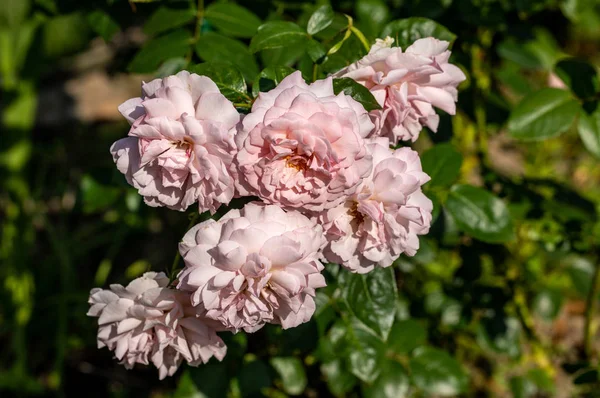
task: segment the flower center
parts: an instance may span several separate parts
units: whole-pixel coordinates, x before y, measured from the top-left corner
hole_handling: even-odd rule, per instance
[[[187,157],[190,157],[193,150],[193,142],[189,140],[184,138],[183,140],[179,141],[173,143],[176,149],[180,149],[185,151]]]
[[[354,220],[360,225],[364,222],[364,216],[358,209],[358,203],[354,201],[349,211],[349,213]]]
[[[306,170],[307,166],[307,159],[301,156],[295,155],[289,155],[284,158],[286,162],[286,167],[292,168],[298,171],[302,171]]]

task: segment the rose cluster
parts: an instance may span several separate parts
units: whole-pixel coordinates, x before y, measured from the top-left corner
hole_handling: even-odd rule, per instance
[[[240,115],[209,78],[186,72],[142,84],[142,96],[127,101],[118,108],[131,125],[128,137],[115,142],[110,149],[118,169],[150,206],[163,206],[181,211],[198,202],[198,212],[215,211],[236,197],[258,197],[261,201],[249,202],[241,209],[232,209],[217,221],[210,219],[189,229],[178,248],[186,265],[171,282],[164,274],[148,272],[125,287],[112,284],[109,290],[92,289],[89,315],[99,317],[98,346],[107,346],[126,367],[152,362],[159,370],[160,379],[173,374],[183,360],[194,366],[215,357],[221,361],[227,349],[216,331],[255,332],[268,322],[288,329],[310,320],[315,310],[315,289],[325,286],[322,262],[338,263],[353,273],[366,273],[377,267],[388,267],[403,253],[412,257],[419,248],[418,236],[428,233],[433,205],[420,189],[430,178],[423,172],[418,154],[409,148],[391,149],[400,140],[414,141],[424,125],[435,131],[439,120],[434,107],[454,114],[458,83],[466,78],[459,68],[448,63],[448,43],[431,38],[418,40],[404,51],[389,40],[378,40],[367,56],[331,77],[307,85],[299,72],[291,73],[269,92],[259,93],[248,115]],[[349,77],[368,88],[382,108],[369,112],[349,95],[333,93],[333,77]]]

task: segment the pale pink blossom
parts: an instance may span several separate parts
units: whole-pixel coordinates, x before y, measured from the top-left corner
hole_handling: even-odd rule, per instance
[[[322,227],[297,211],[286,212],[277,206],[255,202],[247,204],[242,210],[233,209],[218,221],[208,220],[197,225],[188,231],[180,244],[180,250],[186,266],[179,275],[178,288],[192,293],[191,301],[206,316],[222,323],[226,328],[235,332],[243,329],[247,332],[253,332],[259,329],[266,323],[280,324],[284,329],[294,327],[309,320],[315,309],[315,289],[325,285],[322,269],[320,250],[325,243]]]
[[[226,347],[209,323],[196,315],[196,310],[191,306],[189,294],[171,289],[167,287],[169,281],[164,273],[149,272],[134,280],[125,287],[114,283],[108,290],[96,288],[91,290],[89,301],[91,305],[88,315],[98,317],[99,329],[97,339],[99,348],[107,347],[114,352],[116,357],[127,369],[131,369],[136,363],[147,365],[151,361],[159,371],[159,379],[173,375],[184,359],[193,366],[205,363],[212,357],[222,360],[226,353]]]
[[[378,138],[372,140],[368,147],[373,158],[374,166],[372,174],[364,180],[357,193],[345,203],[335,208],[323,212],[320,217],[328,242],[324,254],[328,261],[341,264],[352,272],[365,273],[377,267],[388,267],[403,253],[412,257],[417,251],[419,246],[418,235],[427,234],[431,222],[432,202],[421,192],[421,186],[430,179],[422,170],[418,153],[406,147],[394,150],[389,149],[389,142],[387,138]]]
[[[236,151],[233,139],[240,117],[233,104],[222,95],[214,82],[207,77],[182,71],[175,75],[142,84],[142,97],[132,98],[119,106],[119,110],[131,125],[129,136],[114,143],[110,149],[118,169],[124,174],[129,184],[134,186],[149,206],[166,206],[172,209],[183,211],[191,204],[198,202],[200,213],[209,210],[214,213],[221,204],[228,204],[234,193],[234,184],[229,168]]]
[[[287,209],[296,209],[308,211],[317,211],[335,206],[343,201],[345,197],[353,193],[362,180],[371,170],[371,161],[366,152],[363,137],[367,136],[373,127],[365,110],[360,104],[345,94],[334,95],[331,77],[308,85],[303,80],[300,72],[295,72],[287,77],[274,89],[266,93],[260,93],[249,114],[242,120],[243,127],[235,138],[239,151],[235,159],[239,173],[238,190],[241,195],[254,195],[271,204],[277,204]]]
[[[424,125],[436,133],[439,122],[439,118],[433,107],[439,108],[452,115],[456,113],[457,89],[458,84],[466,79],[464,73],[457,67],[448,62],[450,55],[447,42],[431,38],[418,39],[403,52],[400,47],[390,47],[394,40],[388,37],[384,40],[378,40],[365,57],[335,74],[336,77],[350,77],[369,89],[383,109],[370,111],[370,116],[376,127],[370,137],[385,136],[394,144],[399,140],[415,141]]]

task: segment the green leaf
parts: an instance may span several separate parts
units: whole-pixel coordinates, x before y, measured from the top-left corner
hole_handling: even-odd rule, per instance
[[[548,289],[544,289],[537,294],[533,302],[533,307],[536,315],[541,316],[544,320],[550,321],[554,319],[558,314],[562,305],[563,299],[563,295],[559,291],[555,290]]]
[[[584,145],[588,151],[600,159],[600,107],[599,105],[593,113],[589,114],[585,112],[581,112],[578,127],[579,135]]]
[[[301,360],[295,357],[276,357],[270,359],[270,364],[277,372],[282,381],[283,389],[287,394],[294,395],[299,395],[305,390],[307,383],[307,377]]]
[[[410,380],[406,371],[400,363],[388,360],[383,363],[381,373],[377,379],[370,385],[363,385],[362,391],[365,398],[401,398],[409,396]]]
[[[480,240],[487,242],[493,243],[506,242],[514,238],[512,221],[508,210],[504,202],[487,191],[483,189],[468,185],[455,185],[452,188],[445,204],[445,207],[455,221],[459,229]]]
[[[497,52],[500,57],[514,62],[520,66],[531,69],[539,68],[543,66],[535,53],[531,51],[529,47],[511,38],[503,41],[497,46]]]
[[[368,111],[376,109],[381,109],[381,107],[377,101],[368,89],[350,78],[337,78],[333,80],[333,87],[336,95],[343,91],[347,95],[351,96],[355,100],[363,105],[364,108]]]
[[[392,268],[387,268],[383,269],[376,269],[367,274],[354,274],[350,275],[346,284],[342,287],[345,300],[356,318],[376,334],[386,339],[393,325],[395,310],[395,303],[397,296],[397,292],[395,276]]]
[[[2,4],[0,8],[0,26],[16,27],[20,25],[26,18],[29,13],[31,6],[31,0],[3,0]]]
[[[290,67],[282,66],[275,66],[273,67],[269,67],[260,72],[254,81],[252,89],[252,93],[254,97],[257,97],[259,92],[267,92],[271,90],[277,86],[284,78],[294,72],[296,71]]]
[[[452,357],[446,352],[438,349],[426,347],[422,347],[416,351],[413,357],[410,361],[410,367],[413,383],[420,389],[425,392],[425,396],[456,396],[465,392],[468,382],[468,377],[462,368],[461,364]]]
[[[111,40],[114,35],[120,31],[120,28],[116,21],[107,13],[101,10],[97,9],[88,14],[87,17],[88,22],[91,28],[107,42]]]
[[[389,36],[395,39],[395,45],[404,49],[412,44],[417,40],[423,38],[432,37],[452,43],[457,36],[451,32],[445,27],[430,19],[419,17],[412,17],[406,19],[396,20],[389,23],[385,26],[380,36],[383,37]]]
[[[181,376],[178,382],[177,387],[173,395],[173,398],[203,398],[206,396],[200,392],[192,379],[191,375],[189,370],[186,370]]]
[[[217,62],[230,63],[236,67],[241,72],[247,81],[252,81],[259,71],[258,66],[254,57],[249,51],[247,46],[241,41],[223,36],[213,32],[205,32],[199,39],[196,45],[196,51],[199,57],[208,62]]]
[[[307,39],[306,33],[295,23],[283,21],[271,21],[260,26],[257,33],[252,39],[250,45],[250,50],[252,53],[263,50],[296,45],[298,43],[302,42]]]
[[[599,91],[599,84],[598,75],[595,67],[584,61],[573,58],[568,58],[558,62],[555,67],[555,71],[557,75],[572,91],[575,95],[582,99],[586,99],[594,96]]]
[[[334,18],[334,14],[333,10],[330,5],[323,5],[316,10],[311,16],[308,22],[307,26],[307,30],[308,34],[313,35],[327,28],[332,23]]]
[[[506,317],[503,313],[497,312],[491,317],[485,317],[478,323],[477,340],[480,346],[484,348],[508,355],[513,358],[517,358],[521,353],[520,339],[521,333],[521,326],[518,320],[513,317]]]
[[[389,15],[390,13],[389,8],[384,0],[358,0],[355,4],[355,13],[361,28],[368,37],[376,37],[378,34],[381,28],[389,19]]]
[[[381,369],[381,363],[384,357],[385,346],[382,340],[363,327],[360,323],[355,321],[348,327],[346,339],[346,353],[350,371],[358,378],[364,382],[371,383],[379,376]]]
[[[298,62],[299,59],[305,54],[307,42],[300,42],[293,46],[281,47],[270,49],[260,51],[260,57],[264,67],[281,66],[286,66],[291,67]],[[311,74],[312,72],[312,61],[311,63]]]
[[[189,367],[183,374],[181,383],[185,383],[181,393],[187,393],[191,395],[181,395],[181,398],[225,398],[227,394],[229,383],[229,378],[226,363],[222,362],[211,361],[198,367]],[[177,398],[180,396],[176,395]]]
[[[215,83],[223,95],[231,101],[235,103],[248,101],[250,99],[247,92],[247,85],[240,71],[236,68],[227,64],[212,62],[208,62],[196,65],[189,68],[190,72],[191,72],[210,77]]]
[[[587,258],[575,255],[571,255],[564,260],[564,262],[567,266],[567,273],[570,277],[574,292],[575,292],[581,297],[586,296],[589,292],[593,278],[594,268],[595,270],[595,264]]]
[[[57,57],[73,53],[83,48],[88,42],[88,38],[90,30],[89,25],[83,14],[76,12],[69,14],[61,15],[49,19],[43,26],[43,46],[45,54],[51,57]]]
[[[308,41],[306,50],[309,56],[314,63],[318,63],[322,62],[327,53],[327,51],[323,45],[319,42],[313,39]]]
[[[176,74],[180,71],[186,69],[188,62],[186,58],[182,57],[176,57],[168,59],[157,69],[155,73],[157,77],[164,77]]]
[[[256,396],[255,394],[259,394],[263,388],[270,387],[272,383],[271,379],[270,370],[267,364],[261,360],[254,360],[244,364],[239,373],[239,381],[241,396],[245,397]]]
[[[96,181],[89,175],[85,175],[82,179],[80,185],[81,192],[82,194],[83,208],[84,213],[92,213],[106,209],[113,204],[114,204],[121,194],[121,190],[115,187],[102,185]]]
[[[170,8],[163,6],[161,6],[148,18],[143,28],[144,33],[148,35],[156,35],[185,25],[195,19],[196,15],[196,11],[195,7],[187,7],[182,9]]]
[[[165,35],[153,39],[146,43],[142,49],[135,56],[128,66],[128,71],[134,73],[152,73],[167,59],[185,56],[190,47],[190,42],[192,38],[190,32],[182,29],[174,31]]]
[[[511,113],[508,122],[508,129],[511,136],[518,139],[527,140],[541,140],[556,136],[568,130],[572,125],[579,113],[580,107],[577,101],[572,97],[570,93],[564,90],[553,88],[544,88],[525,97],[515,108]]]
[[[451,184],[458,178],[463,159],[462,155],[456,150],[452,144],[447,143],[445,144],[439,144],[433,147],[424,153],[421,159],[423,170],[432,178],[427,186],[447,186]]]
[[[220,31],[225,35],[244,38],[249,38],[255,35],[261,23],[261,19],[245,8],[234,3],[217,2],[212,4],[205,9],[205,18],[213,24]]]
[[[427,331],[423,325],[415,320],[411,319],[396,321],[393,326],[387,340],[387,347],[389,351],[399,354],[407,354],[416,348],[425,344],[427,340]]]
[[[334,396],[342,396],[351,390],[356,385],[357,381],[356,377],[346,369],[342,360],[341,359],[337,359],[322,364],[320,369],[325,376],[326,382],[329,389]]]

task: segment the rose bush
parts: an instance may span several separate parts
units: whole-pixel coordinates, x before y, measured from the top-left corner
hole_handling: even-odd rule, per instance
[[[459,0],[260,1],[237,0],[117,1],[19,0],[0,6],[0,279],[1,396],[158,396],[219,398],[305,396],[366,397],[588,397],[597,392],[598,323],[600,208],[600,92],[597,57],[600,13],[589,1],[573,0],[504,2]]]

